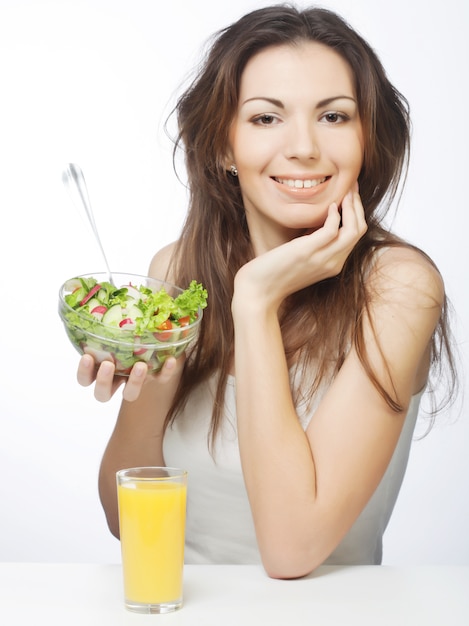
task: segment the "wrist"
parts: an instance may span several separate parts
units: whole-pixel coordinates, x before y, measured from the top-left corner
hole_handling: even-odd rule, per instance
[[[235,278],[234,285],[234,289],[231,307],[233,318],[249,319],[268,318],[272,316],[277,317],[278,311],[282,300],[275,297],[273,290],[265,283],[252,280],[248,273],[241,268]]]

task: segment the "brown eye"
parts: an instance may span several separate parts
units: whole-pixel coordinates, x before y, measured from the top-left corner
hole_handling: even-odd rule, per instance
[[[322,115],[321,120],[327,123],[332,125],[339,124],[346,121],[350,119],[348,115],[334,111],[328,112]]]
[[[275,123],[276,119],[274,115],[270,114],[263,114],[259,116],[258,116],[253,120],[255,124],[264,125],[271,125]]]

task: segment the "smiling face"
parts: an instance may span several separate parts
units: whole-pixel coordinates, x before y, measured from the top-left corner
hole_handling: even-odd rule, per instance
[[[317,229],[323,225],[329,205],[334,201],[340,206],[343,198],[356,182],[362,165],[364,143],[351,69],[342,57],[326,46],[311,41],[296,46],[284,45],[267,48],[250,59],[241,77],[238,108],[230,129],[227,170],[232,162],[236,165],[249,228],[255,251],[259,253],[293,238],[306,230]]]

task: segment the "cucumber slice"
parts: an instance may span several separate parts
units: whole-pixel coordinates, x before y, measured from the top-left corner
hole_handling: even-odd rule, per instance
[[[129,318],[135,321],[138,318],[143,316],[143,314],[141,310],[138,306],[134,305],[130,305],[126,310],[124,316]]]
[[[123,317],[122,312],[122,308],[120,304],[116,304],[111,307],[106,312],[103,316],[102,323],[109,326],[118,327],[120,322]]]
[[[91,310],[97,306],[98,306],[102,305],[102,301],[101,303],[98,299],[99,298],[93,297],[86,303],[86,307],[88,307],[88,309],[91,313]]]

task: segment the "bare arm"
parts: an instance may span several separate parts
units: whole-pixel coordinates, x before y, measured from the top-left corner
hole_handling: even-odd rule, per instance
[[[237,386],[238,433],[243,471],[265,570],[273,577],[294,577],[306,574],[322,563],[350,528],[381,480],[397,443],[405,414],[393,412],[378,393],[352,350],[305,432],[301,429],[292,400],[288,372],[277,315],[279,305],[292,289],[298,289],[337,272],[351,248],[364,231],[359,199],[356,193],[353,203],[346,199],[343,204],[343,228],[338,228],[338,216],[332,210],[324,229],[271,251],[242,268],[237,277],[232,309],[235,326],[235,363]],[[385,293],[384,299],[377,299],[372,308],[373,321],[379,338],[380,349],[367,319],[365,323],[366,342],[372,365],[382,384],[406,406],[413,392],[428,345],[440,313],[442,288],[433,271],[414,253],[410,259],[382,266],[376,276],[376,288]]]
[[[114,376],[114,365],[110,362],[103,362],[96,373],[94,361],[90,355],[84,355],[80,361],[77,377],[80,384],[87,386],[95,383],[94,394],[97,399],[104,402],[110,399],[119,387],[123,384],[123,400],[115,427],[104,454],[99,472],[99,492],[110,530],[117,537],[119,532],[117,504],[116,471],[125,468],[139,466],[159,466],[164,465],[162,446],[164,422],[173,400],[184,365],[184,357],[168,359],[160,372],[156,375],[148,375],[147,365],[142,362],[136,363],[128,378]],[[166,277],[172,246],[168,246],[155,255],[150,266],[149,275],[160,279]]]
[[[99,476],[99,492],[110,530],[117,537],[119,533],[116,482],[116,471],[125,468],[143,466],[163,466],[164,462],[162,447],[164,422],[172,402],[184,363],[184,357],[167,359],[160,373],[155,376],[147,377],[137,399],[132,402],[123,400],[115,427],[102,459]]]

